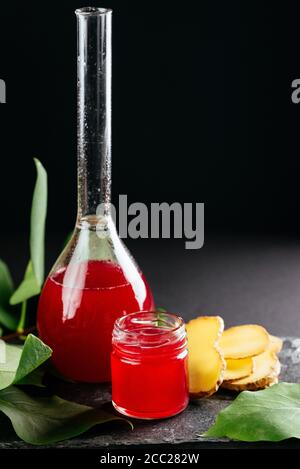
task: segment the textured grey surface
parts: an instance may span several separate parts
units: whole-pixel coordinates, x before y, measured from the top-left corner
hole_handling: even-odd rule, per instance
[[[218,412],[230,403],[236,394],[222,391],[209,398],[200,400],[190,404],[186,411],[179,415],[172,418],[158,421],[134,421],[134,430],[132,431],[125,425],[116,423],[100,426],[82,436],[54,445],[58,448],[113,448],[130,447],[138,445],[190,444],[196,447],[202,447],[203,443],[214,445],[214,443],[227,443],[227,439],[219,440],[209,440],[199,437],[212,424]],[[55,392],[61,396],[87,405],[102,406],[111,410],[110,397],[110,388],[106,385],[83,385],[67,383],[56,380],[49,383]],[[280,379],[289,382],[300,382],[300,338],[285,338],[284,346],[280,356],[282,367]],[[16,438],[10,429],[6,434],[1,436],[0,448],[25,448],[29,446]],[[6,425],[0,425],[1,430]]]
[[[292,335],[300,337],[300,238],[274,236],[228,236],[223,235],[215,236],[205,233],[205,246],[198,250],[185,250],[183,240],[124,240],[144,272],[152,288],[157,306],[163,307],[182,316],[186,321],[198,315],[219,315],[223,317],[226,327],[243,323],[256,323],[264,325],[273,334],[284,336]],[[12,235],[0,242],[3,251],[1,256],[10,267],[17,285],[21,280],[28,260],[27,236],[22,240],[19,235],[15,239]],[[60,251],[66,234],[57,237],[53,235],[47,237],[47,270],[52,265]],[[16,256],[16,245],[19,249]]]

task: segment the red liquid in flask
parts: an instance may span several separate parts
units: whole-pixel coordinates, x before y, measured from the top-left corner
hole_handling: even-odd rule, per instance
[[[129,283],[121,267],[113,262],[91,260],[86,262],[70,263],[67,268],[62,268],[50,275],[46,282],[40,298],[38,312],[38,329],[41,339],[53,349],[52,361],[57,370],[66,377],[77,381],[94,382],[110,381],[110,358],[112,330],[115,319],[125,314],[141,310],[150,310],[154,308],[152,295],[144,276],[135,271]]]

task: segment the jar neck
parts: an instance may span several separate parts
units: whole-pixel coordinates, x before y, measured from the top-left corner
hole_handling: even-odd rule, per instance
[[[124,342],[113,337],[112,343],[113,349],[113,353],[122,358],[139,363],[144,360],[156,360],[159,364],[159,361],[165,358],[173,359],[174,358],[179,359],[177,358],[185,359],[187,355],[187,340],[186,335],[176,338],[176,341],[164,342],[163,344],[154,346],[146,346]]]
[[[182,353],[186,354],[187,343],[185,326],[181,318],[172,314],[163,312],[153,312],[144,312],[132,313],[116,320],[113,331],[112,340],[114,351],[131,359],[139,359],[148,357],[177,356]]]
[[[77,147],[78,169],[78,211],[77,222],[96,216],[98,204],[103,204],[102,209],[105,214],[109,214],[111,187],[111,23],[112,11],[96,8],[83,8],[76,11],[77,21]]]

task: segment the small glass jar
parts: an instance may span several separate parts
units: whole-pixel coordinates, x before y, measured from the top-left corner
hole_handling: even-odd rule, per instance
[[[127,416],[144,419],[154,419],[170,417],[181,412],[187,407],[189,398],[188,391],[188,376],[187,361],[188,357],[186,331],[183,319],[171,313],[159,312],[138,312],[129,314],[120,318],[115,321],[112,338],[111,368],[112,372],[112,403],[117,411]]]

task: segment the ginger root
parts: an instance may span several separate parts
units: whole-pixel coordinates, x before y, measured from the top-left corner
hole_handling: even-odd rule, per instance
[[[219,343],[221,349],[226,359],[238,359],[255,356],[260,354],[267,350],[270,343],[269,333],[262,326],[256,325],[242,325],[238,326],[232,327],[224,331]]]
[[[226,359],[226,369],[224,373],[224,381],[240,379],[249,376],[253,371],[253,362],[252,357],[245,357],[247,358],[237,359]]]
[[[223,332],[224,324],[222,318],[218,316],[207,316],[193,319],[186,325],[189,351],[189,389],[191,398],[207,397],[216,392],[220,386],[226,389],[237,391],[262,389],[277,383],[280,370],[280,363],[277,355],[282,347],[282,340],[269,334],[262,326],[253,324],[231,327]]]
[[[222,385],[223,388],[232,390],[236,391],[251,390],[255,390],[265,388],[270,386],[278,382],[278,376],[280,372],[280,363],[276,354],[272,350],[268,350],[252,358],[253,362],[253,370],[251,374],[243,378],[223,382]]]
[[[208,397],[217,391],[223,380],[223,375],[226,364],[218,345],[219,340],[224,328],[224,323],[222,318],[218,316],[203,316],[189,321],[186,326],[188,340],[189,358],[189,389],[191,398]]]
[[[281,351],[283,343],[282,339],[281,339],[278,337],[271,335],[269,335],[270,342],[269,344],[269,348],[267,348],[275,353],[279,353]]]

